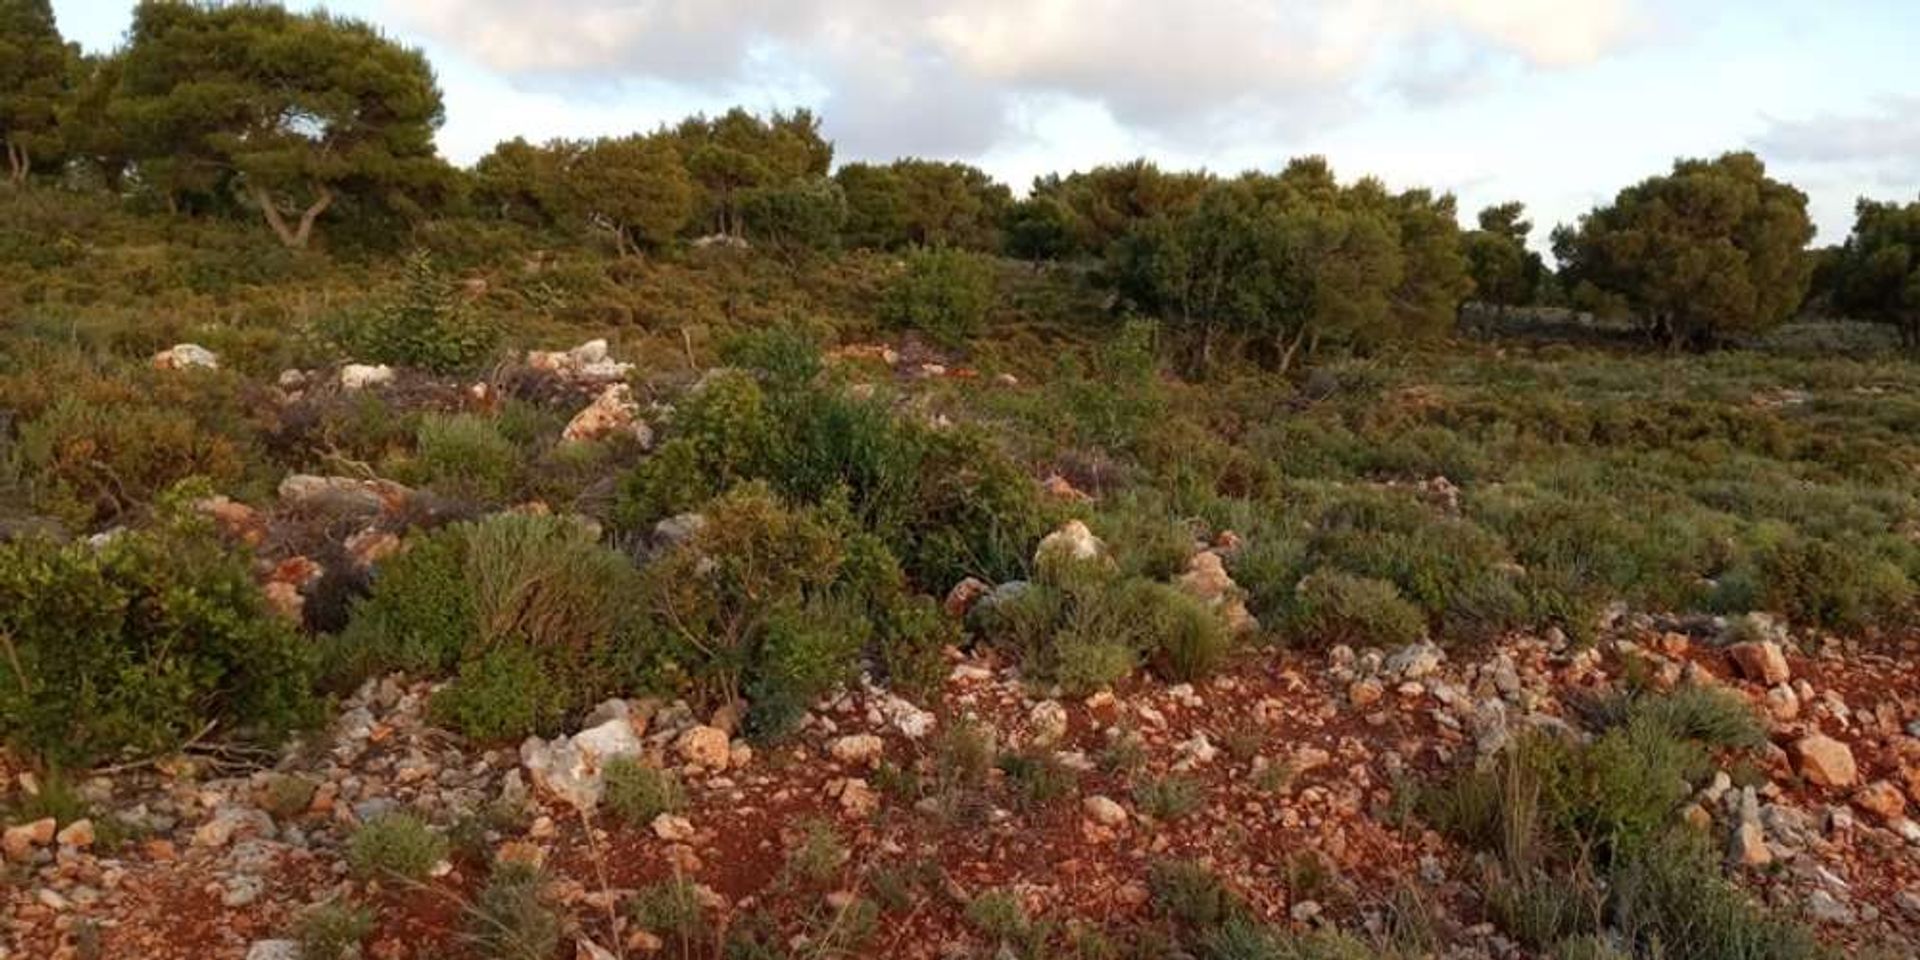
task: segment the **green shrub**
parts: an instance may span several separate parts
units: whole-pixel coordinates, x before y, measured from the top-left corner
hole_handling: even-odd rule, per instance
[[[87,530],[149,505],[169,486],[191,477],[202,477],[220,488],[230,488],[247,470],[248,450],[242,442],[209,428],[185,408],[161,405],[148,398],[96,402],[81,396],[68,396],[19,428],[18,453],[29,482],[33,502],[41,509]]]
[[[1812,960],[1826,955],[1809,930],[1789,919],[1772,915],[1719,873],[1718,859],[1705,838],[1677,832],[1614,874],[1613,916],[1618,918],[1627,942],[1676,960]]]
[[[1817,624],[1838,629],[1856,629],[1870,622],[1885,619],[1906,609],[1914,598],[1914,585],[1898,567],[1851,546],[1846,547],[1824,540],[1795,537],[1785,540],[1762,553],[1758,559],[1759,602],[1769,611],[1781,613],[1796,622]]]
[[[662,813],[676,812],[685,806],[685,795],[676,776],[671,772],[651,766],[629,757],[616,757],[607,763],[603,772],[604,787],[603,798],[607,806],[616,816],[630,824],[646,825]]]
[[[1201,864],[1193,861],[1163,861],[1153,864],[1149,871],[1148,886],[1155,910],[1190,930],[1207,931],[1218,927],[1242,909],[1236,897],[1214,873]]]
[[[1425,633],[1425,620],[1418,608],[1406,601],[1392,583],[1322,567],[1303,580],[1287,610],[1284,629],[1291,643],[1317,649],[1339,644],[1354,646],[1372,645],[1393,648],[1417,641]]]
[[[544,898],[545,877],[537,867],[517,862],[496,863],[487,882],[467,909],[466,939],[484,960],[550,960],[558,951],[565,926],[564,919]]]
[[[989,890],[976,895],[966,906],[965,915],[968,925],[985,938],[997,942],[1009,942],[1024,938],[1029,932],[1032,922],[1018,897],[1010,892],[1001,890]]]
[[[284,620],[267,609],[244,556],[217,536],[201,521],[173,516],[156,528],[118,533],[100,547],[33,540],[0,543],[0,696],[0,734],[14,748],[54,763],[81,765],[125,751],[144,754],[171,750],[212,728],[228,735],[274,735],[313,718],[315,705],[309,690],[314,666],[309,647]]]
[[[474,305],[466,301],[457,284],[441,275],[426,252],[416,252],[407,259],[402,279],[368,307],[339,313],[328,322],[328,333],[344,352],[359,362],[402,365],[444,373],[473,369],[490,357],[500,339],[499,325],[484,317]]]
[[[404,880],[424,880],[436,864],[446,858],[449,850],[448,841],[413,813],[391,812],[379,816],[360,827],[348,841],[345,860],[355,875],[366,879],[397,878]]]
[[[492,420],[470,414],[429,414],[421,419],[417,434],[418,466],[424,483],[439,493],[456,498],[489,503],[501,503],[512,495],[520,468],[517,451]]]
[[[454,682],[437,692],[430,703],[430,714],[437,721],[481,743],[510,741],[524,736],[557,730],[570,712],[585,703],[564,685],[563,679],[550,673],[548,660],[532,647],[519,643],[505,643],[463,658],[454,677]]]
[[[880,303],[881,318],[891,325],[922,332],[943,343],[956,345],[979,332],[995,299],[995,277],[990,262],[979,255],[957,248],[918,248],[907,253],[905,271],[892,280]]]
[[[1181,775],[1170,775],[1162,777],[1147,778],[1136,783],[1133,789],[1134,802],[1144,814],[1155,819],[1168,821],[1180,819],[1198,810],[1205,802],[1204,786],[1198,781]]]
[[[835,599],[818,599],[799,607],[787,607],[776,610],[763,622],[753,658],[746,672],[746,692],[751,707],[748,727],[757,737],[772,739],[790,732],[822,696],[856,676],[860,656],[870,640],[871,624],[854,604]]]
[[[354,601],[346,628],[330,647],[330,672],[344,689],[350,689],[368,677],[391,671],[436,675],[453,671],[463,652],[473,648],[480,637],[472,586],[467,576],[467,539],[457,527],[409,538],[402,552],[379,563],[375,569],[372,594]]]
[[[678,945],[683,952],[691,950],[707,931],[707,920],[696,886],[692,881],[678,876],[642,888],[636,892],[629,906],[629,914],[640,927]]]
[[[298,943],[300,960],[352,960],[360,955],[361,946],[375,929],[374,913],[366,907],[338,901],[331,901],[306,910],[295,923],[294,936]]]
[[[1077,788],[1077,778],[1072,768],[1063,763],[1054,751],[1044,748],[1032,748],[1002,754],[996,764],[1005,775],[1019,803],[1026,807],[1042,806],[1069,795]]]

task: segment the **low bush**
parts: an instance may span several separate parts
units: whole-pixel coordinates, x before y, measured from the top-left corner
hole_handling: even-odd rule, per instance
[[[879,306],[882,319],[891,325],[923,333],[945,344],[958,345],[979,332],[995,299],[995,279],[991,262],[978,254],[955,248],[917,248],[906,253],[906,267],[889,285]]]
[[[115,534],[98,546],[29,539],[0,545],[0,734],[14,748],[57,764],[83,765],[120,753],[156,754],[206,734],[275,736],[313,718],[317,705],[309,691],[315,665],[308,646],[286,621],[267,609],[244,553],[223,542],[206,523],[170,506],[160,526]]]
[[[367,879],[424,880],[438,863],[445,859],[450,848],[447,839],[414,814],[406,812],[390,812],[372,819],[359,828],[348,841],[345,860],[354,875]]]
[[[1374,645],[1391,649],[1416,641],[1425,633],[1425,619],[1418,608],[1404,599],[1392,582],[1349,574],[1336,569],[1321,568],[1302,580],[1286,609],[1283,630],[1293,645],[1317,649],[1339,644],[1353,646]]]
[[[517,450],[492,420],[471,414],[429,414],[421,419],[416,438],[419,481],[439,493],[453,498],[492,504],[502,503],[512,496],[521,469]]]
[[[606,764],[603,773],[604,787],[603,798],[608,808],[614,815],[630,824],[644,826],[663,813],[677,812],[685,806],[685,794],[676,776],[670,771],[662,770],[629,757],[616,757]]]
[[[457,283],[443,276],[424,251],[408,257],[402,278],[369,305],[344,311],[332,317],[326,325],[328,334],[346,355],[359,362],[400,365],[447,373],[474,369],[490,357],[500,340],[499,325],[480,313],[477,306],[467,301]]]
[[[546,880],[539,868],[519,862],[502,862],[496,864],[486,883],[468,906],[465,939],[484,960],[549,960],[557,953],[566,926],[563,917],[543,896]]]
[[[303,960],[352,960],[359,957],[362,945],[375,929],[375,915],[367,907],[333,900],[309,909],[298,918],[294,930],[294,937],[299,944],[299,957]]]

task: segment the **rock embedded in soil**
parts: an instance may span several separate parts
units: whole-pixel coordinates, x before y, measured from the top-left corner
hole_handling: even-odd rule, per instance
[[[1105,796],[1092,794],[1083,801],[1083,809],[1091,819],[1102,826],[1115,827],[1122,825],[1127,821],[1127,812],[1119,803]]]
[[[1851,750],[1846,744],[1825,735],[1816,733],[1803,737],[1794,743],[1793,752],[1800,774],[1810,782],[1819,786],[1842,788],[1853,786],[1858,777],[1857,766]]]
[[[833,759],[841,763],[856,766],[876,766],[883,755],[885,744],[881,738],[872,734],[855,734],[837,738],[829,746],[829,753]]]
[[[682,760],[691,765],[713,771],[725,771],[731,762],[730,738],[725,732],[715,727],[701,725],[690,728],[679,736],[675,742],[675,751]]]
[[[1728,653],[1742,676],[1751,681],[1771,687],[1791,680],[1791,669],[1780,646],[1772,641],[1755,641],[1736,644],[1728,649]]]

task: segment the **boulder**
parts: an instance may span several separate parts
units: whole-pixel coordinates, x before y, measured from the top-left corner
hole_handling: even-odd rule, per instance
[[[588,811],[597,806],[604,786],[604,769],[607,762],[618,757],[638,758],[646,749],[633,722],[625,716],[615,716],[570,737],[562,736],[549,741],[530,736],[520,747],[521,761],[537,786],[579,810]]]
[[[1445,658],[1445,653],[1431,641],[1421,641],[1402,648],[1387,659],[1383,667],[1390,676],[1404,680],[1417,680],[1435,673]]]
[[[17,862],[24,861],[30,858],[34,849],[51,843],[56,835],[57,822],[51,817],[29,823],[8,827],[0,838],[0,849],[3,849],[7,860]]]
[[[1885,823],[1891,823],[1904,818],[1906,811],[1906,799],[1899,788],[1884,779],[1867,784],[1860,789],[1853,798],[1855,805],[1877,816]]]
[[[1751,681],[1770,687],[1784,683],[1791,679],[1791,669],[1780,646],[1771,640],[1740,642],[1728,648],[1728,654],[1742,676]]]
[[[339,372],[339,381],[342,388],[349,391],[357,391],[369,388],[391,384],[395,378],[395,371],[387,365],[346,364]]]
[[[652,439],[652,430],[639,416],[639,406],[632,397],[631,390],[625,383],[616,383],[606,387],[589,406],[583,409],[570,420],[562,434],[563,440],[575,442],[592,441],[621,436],[634,438],[642,447],[650,446]]]
[[[283,479],[278,488],[278,495],[283,504],[292,508],[342,514],[376,514],[398,510],[411,495],[408,489],[391,481],[366,480],[349,477],[294,474]]]
[[[529,351],[526,358],[528,366],[577,382],[604,382],[624,379],[633,370],[633,364],[611,360],[608,341],[595,338],[566,351]]]
[[[1043,700],[1034,704],[1029,711],[1028,719],[1032,743],[1038,746],[1050,746],[1060,742],[1066,736],[1069,726],[1069,715],[1064,706],[1055,700]]]
[[[152,364],[156,369],[167,370],[205,369],[210,370],[219,370],[219,358],[214,352],[200,345],[189,343],[181,343],[159,352],[152,357]]]
[[[1857,765],[1850,749],[1846,744],[1825,735],[1816,733],[1804,737],[1794,743],[1792,752],[1801,776],[1815,785],[1840,788],[1851,787],[1858,779]]]

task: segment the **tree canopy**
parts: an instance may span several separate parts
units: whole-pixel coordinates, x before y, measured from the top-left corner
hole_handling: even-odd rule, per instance
[[[1532,305],[1539,298],[1546,271],[1543,258],[1526,246],[1534,224],[1525,219],[1525,206],[1517,201],[1484,208],[1477,216],[1478,229],[1467,233],[1462,237],[1474,287],[1473,295],[1479,302],[1498,308]]]
[[[136,8],[113,115],[129,134],[143,173],[176,205],[184,194],[237,190],[249,200],[287,247],[306,247],[318,218],[345,194],[373,197],[429,188],[446,173],[432,139],[443,118],[441,95],[425,55],[389,40],[368,24],[323,13],[299,14],[268,5],[201,6],[148,0]]]
[[[4,143],[8,167],[8,183],[21,185],[31,172],[35,159],[57,153],[60,148],[58,111],[69,82],[69,52],[58,31],[49,0],[0,0],[0,142]]]
[[[1833,260],[1831,284],[1834,305],[1851,315],[1893,325],[1908,348],[1920,347],[1920,200],[1904,204],[1860,199],[1856,206],[1856,220],[1850,236]]]
[[[1814,234],[1804,192],[1767,176],[1764,164],[1753,154],[1739,151],[1713,160],[1678,160],[1669,175],[1653,177],[1620,191],[1614,202],[1583,216],[1577,226],[1556,229],[1553,247],[1578,303],[1631,315],[1647,333],[1673,348],[1704,348],[1737,336],[1763,333],[1787,319],[1802,303],[1811,277],[1811,263],[1803,250]]]

